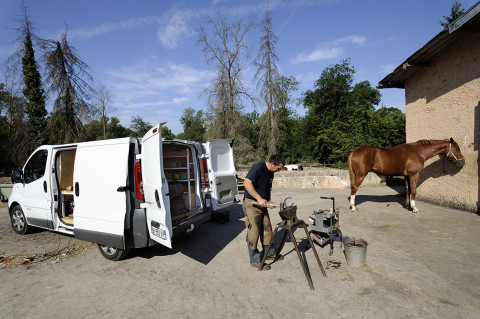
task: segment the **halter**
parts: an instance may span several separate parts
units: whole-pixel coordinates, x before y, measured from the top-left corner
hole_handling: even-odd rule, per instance
[[[454,153],[453,153],[451,149],[452,143],[449,143],[449,149],[447,155],[446,155],[448,159],[449,154],[453,155],[452,156],[455,160],[456,163],[458,160]]]

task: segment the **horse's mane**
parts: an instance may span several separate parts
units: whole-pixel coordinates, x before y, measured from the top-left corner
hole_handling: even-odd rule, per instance
[[[432,145],[432,141],[430,140],[424,139],[420,139],[422,140],[419,140],[415,143],[426,145]]]
[[[436,140],[422,139],[412,143],[413,144],[428,145],[432,145],[446,141],[448,141],[448,139],[442,140]]]

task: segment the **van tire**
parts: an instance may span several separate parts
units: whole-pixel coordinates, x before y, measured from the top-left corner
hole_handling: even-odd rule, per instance
[[[122,259],[126,257],[131,249],[126,249],[124,250],[112,247],[99,244],[98,243],[98,247],[101,253],[105,258],[113,261],[117,261]]]
[[[16,205],[12,210],[10,214],[11,224],[14,231],[18,234],[24,235],[30,232],[32,228],[28,225],[27,220],[23,211],[20,205]]]

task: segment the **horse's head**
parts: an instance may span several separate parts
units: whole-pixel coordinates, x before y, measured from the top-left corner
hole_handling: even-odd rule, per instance
[[[465,160],[463,154],[462,154],[458,145],[453,139],[454,138],[450,138],[449,144],[448,148],[447,159],[452,162],[455,162],[458,167],[463,167],[464,163],[465,165]]]

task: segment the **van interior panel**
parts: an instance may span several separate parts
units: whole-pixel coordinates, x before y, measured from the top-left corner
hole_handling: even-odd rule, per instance
[[[61,151],[59,158],[59,162],[57,162],[57,175],[59,187],[60,195],[60,213],[61,221],[65,224],[70,225],[74,225],[73,214],[74,210],[73,181],[74,164],[75,160],[76,150]]]
[[[177,144],[169,142],[163,142],[163,153],[164,171],[167,181],[169,189],[170,207],[172,221],[175,225],[188,218],[203,211],[199,202],[200,197],[197,193],[198,172],[196,170],[196,162],[194,162],[194,151],[193,147],[183,144]]]

